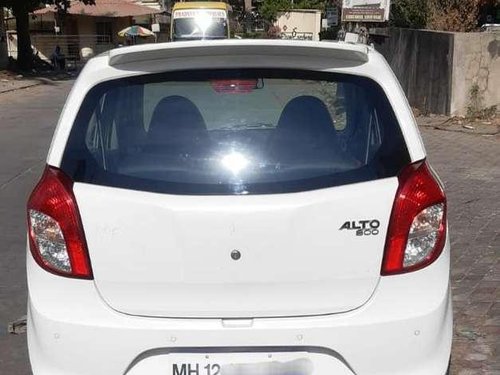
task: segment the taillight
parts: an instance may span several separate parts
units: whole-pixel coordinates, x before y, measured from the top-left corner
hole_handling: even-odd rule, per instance
[[[28,201],[27,208],[27,214],[30,249],[34,258],[41,267],[52,273],[68,277],[88,279],[92,279],[92,272],[86,242],[76,201],[72,189],[73,184],[70,178],[57,168],[47,166],[41,179],[33,191]]]
[[[404,273],[424,268],[436,260],[442,252],[445,243],[446,233],[446,198],[443,190],[433,175],[425,161],[409,165],[399,176],[399,187],[395,199],[392,211],[386,242],[384,258],[382,268],[382,275],[391,275]]]

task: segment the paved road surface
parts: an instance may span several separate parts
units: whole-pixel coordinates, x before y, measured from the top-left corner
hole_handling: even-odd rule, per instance
[[[500,190],[500,137],[490,138],[460,133],[424,129],[423,134],[431,162],[442,178],[446,186],[449,204],[450,229],[452,249],[452,286],[454,295],[455,333],[453,355],[452,375],[500,375]]]
[[[0,241],[0,375],[30,375],[26,346],[26,335],[16,336],[6,334],[8,322],[26,314],[25,250],[25,205],[26,199],[42,169],[54,127],[72,83],[68,81],[63,83],[33,87],[7,93],[0,94]]]
[[[431,161],[446,184],[450,203],[450,222],[453,250],[453,282],[456,324],[454,351],[453,375],[500,375],[499,345],[500,341],[500,233],[500,139],[426,129],[422,129]],[[40,173],[56,120],[72,82],[64,82],[51,86],[39,86],[0,95],[0,339],[0,375],[30,375],[24,335],[14,336],[5,334],[7,323],[25,314],[26,287],[24,265],[24,207],[27,196]]]

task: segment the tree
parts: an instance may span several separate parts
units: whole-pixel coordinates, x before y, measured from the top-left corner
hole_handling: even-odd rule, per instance
[[[495,0],[428,0],[429,4],[429,17],[427,25],[429,29],[460,32],[467,32],[476,30],[478,28],[479,18],[481,8],[489,4],[493,4]]]
[[[7,50],[6,37],[4,21],[4,10],[1,6],[0,9],[0,70],[6,67],[8,63],[7,55]]]
[[[33,53],[31,45],[31,40],[29,30],[29,13],[46,4],[55,5],[60,12],[64,13],[70,6],[70,0],[0,0],[0,7],[5,7],[10,8],[16,20],[16,24],[18,43],[18,60],[17,58],[18,67],[23,70],[29,70],[32,68],[33,60]],[[93,4],[95,0],[78,0],[88,4]]]
[[[429,7],[427,1],[417,0],[394,0],[391,7],[390,24],[396,27],[420,29],[427,27],[427,21],[429,13]]]
[[[391,11],[391,18],[390,22],[392,26],[410,28],[428,28],[433,30],[466,32],[476,30],[480,20],[480,14],[485,12],[488,9],[492,10],[500,4],[500,0],[393,0]]]

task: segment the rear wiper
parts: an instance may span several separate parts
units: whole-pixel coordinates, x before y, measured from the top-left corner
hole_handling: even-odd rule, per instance
[[[273,128],[274,124],[270,123],[258,122],[257,123],[249,124],[236,124],[220,127],[213,130],[237,130],[254,129]]]
[[[253,124],[248,127],[255,128],[274,128],[274,124],[270,123],[259,122],[254,124]]]

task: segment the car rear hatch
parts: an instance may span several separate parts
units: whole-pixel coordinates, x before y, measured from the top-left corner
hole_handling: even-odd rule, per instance
[[[270,196],[242,197],[179,197],[81,184],[75,185],[75,192],[85,228],[96,284],[103,298],[115,309],[129,314],[178,317],[243,317],[323,314],[351,310],[365,303],[373,292],[379,279],[386,231],[397,181],[391,179],[304,193]],[[357,236],[356,230],[340,229],[346,223],[361,227],[360,220],[371,222],[377,220],[378,235]],[[242,254],[240,259],[233,259],[235,250]]]
[[[368,301],[378,283],[387,229],[398,182],[396,175],[409,158],[398,124],[388,102],[379,86],[369,79],[331,74],[276,70],[203,71],[155,75],[105,83],[97,86],[87,95],[70,137],[61,167],[75,182],[73,189],[80,212],[96,285],[102,298],[114,309],[127,314],[161,317],[259,317],[298,316],[337,313],[356,309]]]

